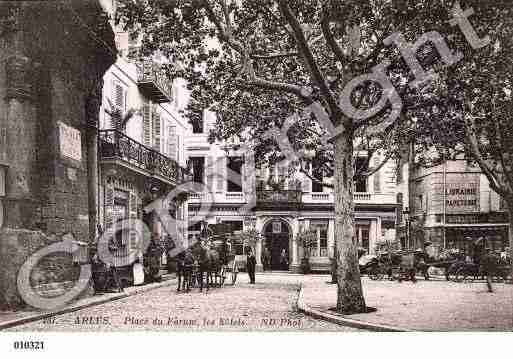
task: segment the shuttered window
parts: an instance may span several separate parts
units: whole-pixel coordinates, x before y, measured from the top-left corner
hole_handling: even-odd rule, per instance
[[[167,125],[167,153],[169,157],[177,161],[178,161],[178,148],[176,130],[176,126],[171,125]]]
[[[214,160],[212,156],[209,156],[205,159],[207,159],[207,165],[206,170],[207,182],[206,184],[209,191],[213,191],[214,181]]]
[[[161,122],[160,113],[155,110],[157,109],[154,109],[152,113],[152,118],[153,138],[153,148],[160,152],[161,134]]]
[[[381,184],[380,171],[378,171],[373,174],[374,180],[374,192],[377,193],[381,193]],[[377,158],[375,158],[374,161],[374,168],[375,168],[380,164],[380,160]]]
[[[226,166],[225,161],[226,163],[226,157],[218,157],[216,161],[216,166],[217,182],[217,186],[216,190],[221,193],[224,189],[225,180],[224,182],[225,174],[224,176]]]
[[[142,109],[143,119],[143,144],[147,146],[151,146],[151,108],[149,103],[145,102],[143,105],[143,111]]]
[[[117,129],[121,129],[121,119],[123,118],[126,108],[125,109],[126,103],[126,90],[122,84],[117,81],[113,81],[112,91],[113,89],[112,97],[113,101],[112,106],[113,104],[112,112],[113,116],[111,116],[110,121],[110,128]]]

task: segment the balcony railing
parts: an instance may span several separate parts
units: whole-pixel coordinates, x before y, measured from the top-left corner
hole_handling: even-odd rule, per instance
[[[162,67],[150,61],[137,63],[138,86],[143,94],[155,102],[160,103],[170,102],[172,97],[172,91],[171,82]]]
[[[148,172],[152,174],[157,174],[170,180],[176,183],[181,183],[189,180],[190,176],[185,169],[179,166],[177,162],[155,150],[144,145],[136,141],[119,131],[115,130],[101,130],[99,133],[99,152],[102,159],[119,159]]]
[[[256,197],[257,207],[297,207],[301,204],[302,194],[301,190],[256,190]]]

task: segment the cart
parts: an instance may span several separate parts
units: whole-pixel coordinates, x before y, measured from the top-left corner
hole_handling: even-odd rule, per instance
[[[220,281],[222,286],[226,284],[235,285],[237,277],[239,271],[237,263],[235,257],[235,253],[233,249],[233,237],[229,235],[224,234],[222,235],[213,236],[213,245],[219,254],[221,262],[220,272],[218,274],[221,279]]]

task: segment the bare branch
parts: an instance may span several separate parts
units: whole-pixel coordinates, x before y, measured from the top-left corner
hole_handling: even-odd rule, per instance
[[[507,194],[502,185],[499,179],[486,161],[481,152],[479,146],[477,139],[475,136],[475,127],[473,118],[469,116],[464,116],[464,130],[467,141],[469,145],[469,148],[474,158],[478,163],[483,172],[489,181],[490,187],[496,192],[502,196],[507,198]]]
[[[313,182],[317,183],[325,187],[330,188],[334,188],[334,185],[332,184],[326,183],[312,176],[307,170],[302,167],[304,166],[300,166],[300,172],[302,173]]]
[[[326,80],[319,67],[308,45],[301,27],[297,19],[293,14],[286,0],[280,0],[279,3],[282,14],[293,30],[299,51],[310,70],[310,72],[314,80],[318,85],[332,115],[332,118],[338,118],[341,112],[337,103],[336,97],[326,84]]]

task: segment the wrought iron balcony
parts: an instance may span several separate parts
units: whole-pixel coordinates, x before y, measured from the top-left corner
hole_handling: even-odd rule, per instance
[[[152,175],[159,175],[176,184],[185,182],[190,180],[190,176],[185,168],[179,166],[177,162],[161,153],[138,142],[119,131],[110,129],[112,130],[99,130],[99,153],[102,160],[112,159],[117,160],[121,160],[129,165],[145,171]]]
[[[257,207],[263,209],[269,208],[270,209],[298,209],[301,204],[302,191],[298,190],[264,190],[258,189],[256,192],[257,197],[256,200]]]
[[[171,82],[162,67],[150,61],[145,61],[137,64],[138,80],[138,86],[143,95],[157,103],[161,103],[170,102],[172,98],[172,91]]]

